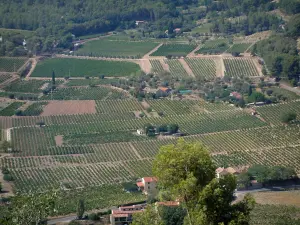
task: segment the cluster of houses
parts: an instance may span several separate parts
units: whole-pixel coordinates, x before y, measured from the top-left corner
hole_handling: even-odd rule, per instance
[[[141,212],[146,209],[147,204],[145,202],[144,204],[140,204],[128,206],[122,206],[115,210],[112,210],[110,217],[110,221],[112,225],[119,225],[130,224],[132,221],[132,215],[135,213]],[[143,192],[143,194],[148,195],[156,195],[158,192],[157,185],[158,179],[155,177],[145,177],[138,179],[136,184],[139,190]],[[216,178],[221,178],[227,174],[238,175],[241,173],[246,172],[248,168],[244,167],[235,168],[231,167],[223,168],[225,167],[220,167],[216,169]],[[177,207],[181,204],[177,201],[168,201],[166,202],[156,202],[155,207],[156,205],[156,211],[158,206]],[[255,188],[261,188],[261,184],[254,180],[250,184]]]

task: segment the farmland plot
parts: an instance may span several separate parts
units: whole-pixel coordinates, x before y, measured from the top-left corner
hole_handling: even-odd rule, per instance
[[[159,60],[150,60],[150,61],[152,68],[153,72],[156,74],[160,73],[165,72],[165,71]]]
[[[0,83],[2,83],[12,78],[12,75],[8,74],[0,74]]]
[[[8,106],[0,111],[0,116],[11,116],[15,115],[16,110],[21,107],[24,103],[22,102],[14,102]]]
[[[93,99],[100,100],[106,98],[115,99],[119,99],[126,98],[125,93],[121,91],[117,91],[117,90],[106,87],[90,87],[92,88],[86,87],[72,87],[68,88],[59,88],[54,90],[53,93],[49,93],[48,95],[45,95],[40,99],[45,100],[95,100]]]
[[[224,63],[226,70],[226,75],[230,76],[231,77],[246,77],[259,76],[259,73],[256,68],[252,59],[236,58],[226,58],[224,59]]]
[[[143,110],[143,108],[141,104],[136,100],[127,100],[119,101],[113,100],[109,100],[107,101],[96,101],[96,106],[98,114],[99,113],[118,113],[134,111],[139,111]]]
[[[197,51],[194,53],[199,54],[220,54],[224,52],[229,48],[228,41],[227,39],[217,39],[213,40],[210,40],[205,42],[203,46]]]
[[[192,70],[196,77],[200,77],[209,80],[214,79],[216,76],[216,62],[212,59],[196,59],[186,58],[188,59],[184,59]]]
[[[36,102],[32,104],[22,112],[22,116],[37,116],[41,114],[42,112],[43,114],[44,107],[49,103],[47,102]]]
[[[24,65],[27,60],[27,58],[21,58],[13,57],[15,58],[4,57],[0,57],[0,72],[16,72]]]
[[[18,92],[33,93],[37,93],[42,92],[41,88],[44,84],[49,83],[49,85],[51,81],[49,80],[18,80],[11,83],[3,89],[8,92]],[[59,81],[56,82],[59,83]]]
[[[170,71],[172,77],[177,78],[190,77],[179,60],[175,59],[171,59],[169,60],[165,60],[165,64],[166,63],[169,65]]]
[[[231,47],[231,48],[226,51],[230,53],[235,52],[242,53],[246,51],[251,45],[251,43],[238,43],[240,44],[235,44],[232,46]]]
[[[92,77],[97,77],[101,75],[116,77],[128,76],[137,72],[140,71],[139,65],[131,62],[110,61],[104,60],[90,60],[78,59],[56,58],[50,58],[52,59],[47,59],[38,63],[36,68],[33,72],[31,76],[34,77],[51,77],[53,68],[55,72],[56,77],[83,77],[87,76]]]
[[[75,50],[75,54],[80,55],[88,56],[105,57],[116,57],[120,58],[125,57],[131,57],[140,58],[144,55],[149,52],[156,47],[159,43],[157,43],[149,41],[117,41],[104,39],[100,39],[100,40],[91,41],[86,43],[82,46],[76,51]]]
[[[179,44],[163,44],[158,50],[151,54],[151,56],[169,56],[167,55],[176,56],[185,56],[196,48],[196,46],[195,45]]]
[[[118,83],[119,81],[119,79],[106,79],[108,78],[102,79],[91,78],[89,79],[72,79],[67,81],[66,85],[72,87],[81,86],[85,86],[102,85],[110,85],[112,83]]]

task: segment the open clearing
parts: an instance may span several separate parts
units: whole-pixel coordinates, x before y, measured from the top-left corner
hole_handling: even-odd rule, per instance
[[[84,44],[78,49],[75,53],[79,55],[89,56],[108,57],[131,57],[140,58],[144,55],[149,52],[159,44],[159,43],[152,42],[148,41],[117,41],[111,40],[101,39],[99,40],[91,41]]]
[[[54,69],[56,77],[84,77],[86,76],[97,77],[101,75],[116,77],[121,77],[128,76],[137,72],[140,71],[140,67],[138,64],[130,62],[109,61],[105,60],[93,60],[58,58],[51,58],[38,62],[36,68],[33,72],[31,76],[34,77],[51,77],[53,69]]]
[[[64,115],[77,114],[87,114],[96,113],[95,100],[83,101],[69,100],[71,101],[52,101],[47,105],[44,108],[44,110],[41,116]]]
[[[298,207],[300,207],[300,191],[296,190],[298,191],[279,191],[263,192],[253,193],[253,196],[258,204],[267,204],[286,205],[292,205]]]

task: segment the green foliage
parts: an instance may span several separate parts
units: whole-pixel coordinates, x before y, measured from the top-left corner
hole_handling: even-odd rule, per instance
[[[77,206],[77,217],[78,219],[82,219],[83,217],[83,215],[85,211],[85,207],[84,200],[80,199]]]
[[[292,122],[290,121],[296,120],[297,116],[298,115],[294,112],[284,112],[286,113],[282,114],[281,119],[282,122],[287,123]]]
[[[297,0],[280,0],[279,3],[279,7],[285,11],[286,13],[291,14],[295,14],[300,13],[300,2]]]
[[[254,92],[256,91],[252,92],[252,94],[248,97],[248,101],[249,103],[254,102],[254,103],[259,102],[263,102],[265,101],[265,97],[263,93],[259,92]]]
[[[137,213],[133,214],[133,220],[132,225],[147,225],[151,224],[158,225],[164,225],[163,221],[161,219],[157,213],[154,206],[150,205],[148,205],[145,210],[141,213]]]
[[[182,225],[184,221],[184,219],[186,215],[186,210],[180,206],[173,207],[163,206],[159,206],[158,210],[162,220],[164,223],[164,225]]]
[[[140,71],[139,65],[129,62],[122,62],[99,60],[94,60],[72,59],[53,58],[51,59],[47,59],[38,63],[38,64],[31,76],[34,77],[51,77],[51,71],[54,69],[56,77],[62,77],[69,76],[73,77],[98,76],[98,74],[105,74],[105,76],[113,76],[117,77],[124,76],[128,76],[137,72]]]
[[[7,107],[0,111],[0,116],[11,116],[15,115],[16,110],[22,106],[22,105],[26,103],[23,102],[14,102]]]
[[[13,57],[15,58],[0,58],[0,72],[17,72],[20,68],[27,60],[27,58],[19,58]],[[1,52],[0,55],[1,57]]]

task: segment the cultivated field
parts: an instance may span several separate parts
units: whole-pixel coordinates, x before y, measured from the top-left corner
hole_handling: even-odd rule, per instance
[[[83,44],[76,52],[75,50],[75,54],[80,55],[88,56],[107,57],[116,57],[120,58],[125,57],[131,57],[140,58],[144,55],[149,52],[159,44],[159,43],[152,42],[148,41],[117,41],[111,40],[101,39],[99,40],[91,41]]]
[[[231,53],[234,52],[242,53],[246,51],[251,45],[251,43],[238,43],[240,44],[235,44],[228,49],[227,52]]]
[[[92,100],[90,101],[52,101],[44,107],[41,116],[45,116],[62,115],[81,114],[85,114],[96,113],[95,103],[96,102]]]
[[[163,44],[158,50],[151,54],[151,56],[169,56],[167,55],[176,56],[185,56],[196,48],[196,46],[195,45],[179,44]]]
[[[0,72],[17,72],[20,67],[24,65],[27,60],[27,58],[18,58],[0,57]]]
[[[195,59],[187,58],[185,60],[189,66],[192,70],[195,76],[200,77],[205,79],[210,80],[214,79],[216,76],[216,62],[212,59]]]
[[[51,59],[47,59],[42,61],[38,63],[36,68],[31,76],[34,77],[51,77],[53,69],[54,69],[56,77],[83,77],[88,76],[93,77],[97,77],[101,75],[116,77],[128,76],[137,72],[140,71],[139,65],[129,62],[110,61],[102,60],[94,60],[72,59],[53,58]]]
[[[259,72],[258,72],[252,59],[238,58],[225,58],[224,61],[225,66],[226,70],[226,75],[227,75],[231,77],[246,77],[259,76]]]
[[[229,48],[228,39],[224,39],[220,38],[221,39],[210,40],[206,41],[201,47],[198,51],[194,52],[197,54],[220,54],[224,52]]]

